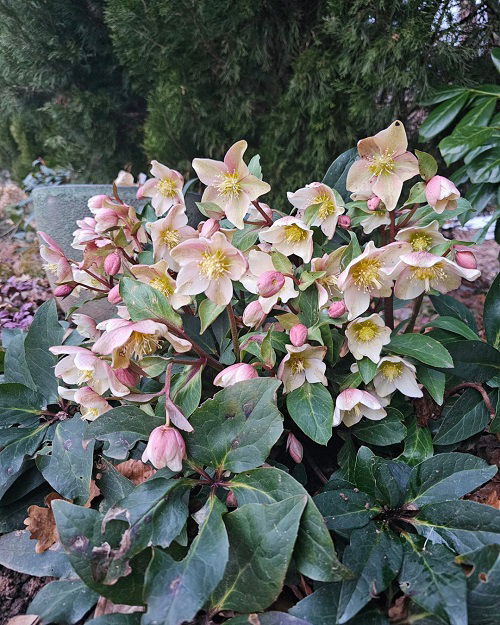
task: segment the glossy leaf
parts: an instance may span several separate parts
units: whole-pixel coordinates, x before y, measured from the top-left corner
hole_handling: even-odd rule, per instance
[[[320,383],[311,384],[306,381],[303,385],[287,394],[286,399],[286,403],[289,414],[294,421],[307,436],[319,444],[325,445],[330,439],[332,435],[334,406],[332,397],[329,391]]]
[[[489,344],[496,348],[500,348],[500,273],[495,279],[490,288],[485,300],[484,309],[484,324],[486,336]]]
[[[405,356],[409,356],[423,363],[431,366],[448,368],[453,366],[453,361],[448,350],[439,342],[427,335],[425,334],[405,334],[395,335],[391,338],[391,342],[386,347],[387,351]]]
[[[451,124],[468,100],[470,96],[468,92],[460,93],[451,98],[444,101],[431,112],[420,127],[420,140],[427,141],[437,135]]]
[[[480,341],[461,340],[448,344],[447,347],[453,359],[454,367],[448,371],[461,378],[468,381],[483,382],[488,380],[500,372],[500,351],[499,351],[487,343]]]
[[[397,409],[390,407],[386,407],[387,415],[384,419],[377,421],[373,421],[365,419],[354,425],[351,429],[351,433],[357,438],[366,443],[383,446],[399,443],[405,438],[406,432],[406,427],[402,422],[403,416]]]
[[[479,341],[478,335],[473,331],[462,321],[454,317],[440,316],[430,322],[422,326],[422,329],[429,327],[440,328],[459,335],[467,339]]]
[[[417,366],[416,376],[419,382],[422,383],[425,388],[437,404],[442,405],[444,398],[446,375],[445,373],[422,365]]]
[[[36,542],[30,538],[30,533],[26,530],[17,530],[0,536],[0,565],[17,572],[37,577],[43,577],[47,576],[61,578],[74,577],[75,573],[66,554],[60,545],[39,554],[35,552]]]
[[[45,423],[37,427],[21,429],[22,436],[4,447],[0,452],[0,487],[11,484],[21,469],[26,458],[34,455],[43,441],[47,433],[48,423]]]
[[[51,582],[42,588],[28,606],[27,614],[37,614],[40,618],[40,622],[44,624],[57,623],[64,625],[72,625],[81,619],[97,602],[99,595],[90,589],[80,580],[65,580]]]
[[[364,383],[367,384],[371,382],[375,375],[377,370],[377,363],[375,363],[370,359],[365,357],[357,362],[359,372]]]
[[[131,278],[124,277],[120,281],[120,294],[132,320],[137,321],[147,319],[151,319],[155,320],[164,319],[179,327],[182,325],[180,316],[173,310],[167,298],[157,289]]]
[[[202,335],[205,331],[225,309],[225,306],[216,305],[208,298],[203,300],[200,304],[198,308],[198,314],[201,321],[200,332]]]
[[[0,426],[3,427],[10,425],[19,424],[24,426],[35,425],[38,421],[38,415],[45,402],[43,396],[30,388],[18,383],[5,383],[0,385]]]
[[[358,156],[356,148],[352,148],[341,154],[329,167],[323,179],[323,183],[338,191],[344,200],[345,201],[349,201],[350,194],[345,187],[348,171]]]
[[[403,461],[410,466],[414,466],[433,456],[433,446],[431,433],[428,428],[419,426],[415,417],[411,416],[406,420],[407,434],[405,440],[404,452],[397,458]]]
[[[447,402],[443,407],[442,414],[438,426],[433,435],[433,442],[437,445],[447,445],[459,442],[464,440],[483,430],[489,422],[490,416],[488,410],[480,393],[474,389],[470,388],[465,390],[459,397]]]
[[[314,501],[325,520],[328,528],[336,532],[345,537],[348,537],[353,529],[361,528],[368,524],[370,520],[379,514],[381,510],[367,494],[359,491],[342,488],[338,490],[329,490],[314,497]]]
[[[435,309],[440,316],[451,316],[461,320],[464,324],[470,328],[475,332],[477,332],[477,326],[473,312],[467,307],[459,301],[448,295],[441,295],[437,296],[431,295],[430,298]]]
[[[473,567],[467,578],[468,596],[467,602],[469,618],[469,622],[475,625],[498,625],[498,607],[500,603],[500,545],[491,545],[460,557],[458,561]]]

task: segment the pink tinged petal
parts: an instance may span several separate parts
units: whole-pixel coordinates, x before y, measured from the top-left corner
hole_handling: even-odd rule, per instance
[[[228,276],[232,280],[238,280],[244,275],[247,270],[248,266],[247,262],[245,258],[241,252],[237,251],[236,253],[232,253],[229,256],[231,262],[228,271]]]
[[[394,158],[395,163],[395,167],[394,172],[404,181],[408,180],[419,174],[419,167],[418,160],[415,155],[409,152],[406,152]]]
[[[171,421],[174,425],[183,430],[188,432],[192,432],[193,428],[189,422],[178,407],[174,403],[171,399],[167,398],[165,403],[165,407],[166,415]]]
[[[348,320],[352,320],[360,315],[368,309],[370,302],[370,294],[365,291],[359,290],[353,285],[344,290],[344,301],[349,313]]]
[[[300,189],[293,193],[289,192],[287,194],[288,201],[296,208],[304,210],[309,206],[315,204],[314,200],[318,193],[318,189],[313,187],[305,187]]]
[[[231,300],[233,292],[233,286],[231,280],[227,277],[223,276],[217,280],[210,281],[209,285],[205,292],[208,298],[217,305],[225,306],[229,304]]]
[[[166,331],[164,335],[166,340],[169,342],[177,353],[184,353],[190,351],[192,347],[191,343],[187,340],[178,337],[172,333]]]
[[[202,259],[202,255],[209,249],[209,240],[202,238],[192,238],[194,239],[189,239],[179,244],[171,250],[171,254],[174,260],[182,266],[188,263],[192,263],[194,261],[199,261]]]
[[[368,167],[369,163],[363,159],[359,159],[353,163],[349,170],[346,181],[346,188],[350,191],[359,193],[365,191],[367,195],[370,195],[372,175]]]
[[[384,408],[374,409],[368,408],[364,408],[363,413],[365,417],[371,420],[380,420],[387,416],[387,412]]]
[[[49,347],[49,351],[53,354],[57,355],[62,354],[69,354],[86,353],[89,351],[82,347],[66,345],[59,346],[55,346]]]
[[[473,281],[479,277],[481,272],[477,269],[470,269],[462,267],[456,263],[450,260],[445,258],[440,258],[445,264],[447,266],[448,270],[469,281]]]
[[[212,186],[216,186],[222,181],[222,175],[228,171],[227,167],[223,162],[202,158],[195,158],[192,163],[193,168],[201,182],[206,185]]]
[[[360,403],[361,403],[369,408],[374,409],[379,409],[381,406],[380,400],[370,393],[366,391],[361,391],[362,393],[362,398]]]
[[[410,244],[406,242],[394,242],[376,250],[378,258],[382,261],[382,270],[389,275],[392,270],[399,262],[403,254],[410,252],[411,248]]]
[[[47,245],[51,250],[56,252],[61,255],[64,255],[62,248],[59,245],[51,236],[42,231],[36,231],[39,236]]]
[[[245,193],[246,193],[250,200],[255,200],[262,195],[266,194],[271,190],[271,186],[267,183],[263,181],[252,175],[247,175],[241,182],[242,187]]]
[[[381,198],[385,205],[387,210],[391,211],[395,209],[401,193],[403,185],[403,182],[395,172],[388,174],[382,174],[378,176],[372,187],[374,193]]]
[[[320,383],[327,387],[328,382],[325,376],[326,367],[325,363],[317,359],[312,358],[308,360],[309,366],[305,369],[305,374],[306,380],[310,383]]]
[[[231,146],[227,152],[224,158],[224,163],[228,171],[233,172],[238,171],[239,167],[240,167],[243,160],[243,155],[246,150],[248,145],[245,140],[240,140]]]
[[[209,279],[200,273],[198,262],[191,262],[182,266],[177,276],[176,283],[176,293],[186,295],[195,295],[204,292],[209,285]]]
[[[96,342],[92,347],[92,351],[106,355],[111,354],[116,349],[120,347],[126,343],[134,330],[130,325],[124,327],[118,328],[109,332],[105,332]]]
[[[377,133],[373,138],[379,148],[380,152],[384,152],[387,151],[396,155],[399,155],[407,151],[408,144],[406,132],[404,126],[401,121],[397,120],[387,128]]]
[[[158,183],[158,179],[154,178],[147,180],[141,188],[141,192],[143,197],[153,197],[156,193],[156,188]]]
[[[408,268],[402,270],[397,279],[395,284],[394,291],[395,296],[400,299],[405,300],[413,299],[425,291],[425,285],[424,281],[416,280],[412,274],[412,270]]]
[[[337,396],[336,401],[336,406],[339,410],[346,411],[352,410],[358,403],[362,402],[363,398],[363,393],[360,389],[348,388],[343,391]]]
[[[237,197],[222,198],[221,204],[224,209],[227,218],[237,229],[243,229],[244,225],[243,221],[244,217],[248,211],[251,203],[250,198],[245,191],[242,190]]]
[[[342,420],[345,426],[347,427],[351,427],[360,421],[361,421],[362,416],[363,416],[361,412],[357,414],[353,412],[343,412],[342,415]]]
[[[397,387],[400,392],[409,397],[422,397],[423,393],[420,388],[419,388],[415,378],[415,374],[413,374],[405,368],[400,376],[395,381]]]

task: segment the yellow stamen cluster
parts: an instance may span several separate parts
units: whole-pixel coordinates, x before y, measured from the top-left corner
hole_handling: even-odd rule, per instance
[[[95,408],[87,408],[85,411],[85,416],[95,418],[99,416],[99,409],[94,407]]]
[[[354,283],[359,290],[369,291],[375,288],[381,288],[380,275],[381,262],[375,258],[365,258],[353,266],[351,275]]]
[[[291,224],[283,227],[285,235],[285,238],[288,243],[298,243],[303,241],[307,239],[308,234],[306,230],[302,229],[299,225],[295,224]]]
[[[229,260],[221,249],[214,252],[207,251],[203,253],[202,258],[198,265],[201,273],[206,277],[210,279],[217,279],[223,276],[228,271],[230,264]]]
[[[151,354],[157,351],[161,339],[159,336],[151,334],[144,334],[133,331],[129,340],[128,345],[131,353],[135,353],[138,358]]]
[[[170,178],[166,177],[160,180],[156,186],[156,189],[163,197],[173,199],[176,195],[176,184],[174,180]]]
[[[56,263],[47,263],[45,264],[44,265],[44,269],[45,268],[47,272],[56,274],[58,270],[58,264]]]
[[[299,354],[292,354],[289,361],[289,366],[292,372],[295,374],[303,372],[306,369],[307,363],[303,356]]]
[[[353,326],[353,330],[356,337],[357,341],[362,342],[369,342],[376,338],[380,334],[380,329],[372,320],[367,320],[362,322],[357,323]]]
[[[379,370],[382,375],[388,380],[393,381],[401,376],[403,371],[404,367],[402,363],[397,363],[386,361],[379,366]]]
[[[431,267],[412,267],[412,277],[417,280],[421,281],[425,283],[425,290],[428,291],[430,290],[432,281],[440,281],[445,279],[447,275],[444,266],[444,264],[440,262]]]
[[[335,214],[336,208],[335,204],[331,198],[327,193],[322,193],[315,198],[315,204],[321,204],[321,205],[318,211],[318,217],[323,220]]]
[[[169,280],[168,277],[157,277],[151,280],[149,285],[159,291],[164,295],[168,297],[174,293],[174,289]]]
[[[174,247],[180,242],[180,236],[177,230],[167,228],[161,232],[160,237],[161,242],[167,246],[170,250]]]
[[[93,378],[94,371],[89,369],[90,370],[79,370],[79,373],[78,384],[82,384],[91,381]]]
[[[395,162],[393,156],[393,152],[386,149],[385,151],[374,155],[371,159],[371,163],[368,167],[369,170],[374,176],[387,175],[391,174],[395,168]]]
[[[238,197],[242,190],[241,180],[236,172],[226,173],[222,174],[222,180],[218,186],[218,190],[221,195],[226,196],[233,198]]]
[[[410,236],[409,241],[414,251],[425,251],[429,250],[432,246],[433,240],[430,235],[423,232],[418,232]]]

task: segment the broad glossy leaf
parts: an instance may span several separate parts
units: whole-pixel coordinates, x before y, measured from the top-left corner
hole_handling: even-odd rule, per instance
[[[187,438],[187,453],[195,462],[216,468],[223,467],[227,470],[238,472],[255,468],[265,461],[270,450],[281,434],[283,428],[281,415],[276,406],[276,392],[281,382],[273,378],[257,378],[235,384],[216,393],[213,398],[206,401],[193,413],[190,422],[194,429]]]
[[[212,301],[207,298],[203,300],[200,304],[198,308],[198,314],[201,321],[200,332],[202,335],[205,331],[225,309],[225,306],[216,305]]]
[[[188,366],[185,370],[179,377],[171,387],[171,392],[173,401],[179,408],[185,417],[189,418],[190,416],[199,405],[202,391],[202,374],[203,368]]]
[[[358,156],[356,148],[352,148],[341,154],[330,166],[327,171],[323,180],[323,183],[338,191],[344,200],[348,201],[350,197],[350,193],[347,191],[345,186],[348,172],[350,168]]]
[[[169,625],[179,625],[186,621],[191,621],[202,607],[223,576],[228,558],[228,538],[222,518],[227,509],[215,496],[211,496],[202,512],[203,516],[198,533],[184,559],[176,562],[169,554],[156,549],[146,574],[145,587],[145,597],[148,608],[142,619],[142,625],[155,625],[159,623],[169,623]]]
[[[81,619],[97,602],[99,595],[86,586],[81,580],[71,580],[53,581],[42,588],[28,606],[27,614],[37,614],[43,624],[58,623],[65,625],[72,625]]]
[[[296,540],[301,516],[307,501],[306,495],[299,495],[271,504],[247,504],[226,515],[225,522],[229,539],[229,557],[224,577],[215,591],[211,602],[214,610],[235,610],[241,612],[260,611],[265,609],[275,601],[282,589]]]
[[[105,458],[101,458],[99,465],[99,472],[96,478],[97,484],[105,501],[100,507],[101,511],[105,512],[112,506],[131,492],[134,488],[133,483],[125,477],[109,462]]]
[[[484,324],[486,336],[489,344],[496,348],[500,348],[500,273],[495,279],[490,288],[485,300],[484,309]]]
[[[422,383],[431,396],[438,405],[442,405],[444,397],[446,378],[445,373],[425,366],[418,365],[416,375],[419,382]]]
[[[403,592],[422,608],[453,625],[467,625],[466,588],[465,576],[460,566],[454,563],[454,553],[442,545],[435,545],[429,542],[424,549],[420,549],[413,543],[407,541],[404,545],[404,557],[399,579],[399,584]]]
[[[56,549],[51,549],[39,554],[35,552],[36,541],[30,538],[30,533],[26,530],[17,530],[0,536],[0,564],[11,570],[37,577],[44,577],[48,576],[61,578],[74,577],[75,574],[67,556],[60,545]]]
[[[133,321],[137,321],[147,319],[165,319],[177,326],[182,326],[181,318],[172,308],[166,297],[157,289],[131,278],[124,277],[120,281],[120,294],[124,302]]]
[[[474,158],[467,166],[467,174],[469,175],[471,182],[475,184],[480,183],[496,183],[500,182],[500,147],[493,147],[493,148],[483,152]]]
[[[403,416],[396,408],[387,407],[387,416],[383,419],[379,421],[363,420],[356,424],[351,429],[351,433],[357,438],[367,443],[375,445],[384,446],[399,443],[406,437],[406,428],[402,422]]]
[[[4,364],[4,378],[5,382],[16,383],[21,384],[35,391],[38,389],[31,375],[26,359],[24,344],[26,336],[25,332],[19,332],[11,337],[7,343],[4,338],[4,346],[6,350]]]
[[[413,501],[420,506],[425,504],[457,499],[470,492],[493,477],[497,471],[496,467],[488,465],[485,461],[472,455],[453,452],[449,453],[439,454],[424,461],[413,468],[408,487],[407,501]]]
[[[437,135],[451,124],[468,100],[470,96],[469,92],[465,92],[448,99],[437,106],[427,117],[420,127],[420,140],[427,141]]]
[[[477,327],[474,315],[472,311],[458,300],[448,295],[442,295],[436,296],[432,295],[430,298],[435,309],[440,316],[451,316],[461,320],[470,328],[475,332],[477,332]]]
[[[421,103],[422,106],[428,106],[440,103],[455,97],[455,96],[463,94],[469,91],[464,87],[447,87],[447,88],[436,90]]]
[[[260,227],[255,225],[246,224],[242,230],[237,230],[234,233],[231,241],[234,246],[241,251],[245,252],[255,244],[258,238]],[[223,309],[226,307],[222,307]]]
[[[138,612],[136,613],[126,614],[122,614],[118,613],[105,615],[86,621],[86,625],[140,625],[142,614]]]
[[[430,366],[448,368],[453,366],[453,361],[448,350],[439,342],[427,335],[413,333],[396,335],[391,338],[391,342],[386,347],[387,351],[405,356],[409,356]]]
[[[305,290],[300,292],[298,300],[298,306],[300,310],[299,316],[300,322],[307,326],[309,328],[313,327],[319,320],[318,291],[314,285],[309,287]]]
[[[492,136],[494,129],[490,127],[484,127],[471,125],[458,128],[449,136],[443,139],[439,144],[439,148],[444,159],[447,165],[449,165],[464,157],[470,151],[486,143]],[[492,101],[494,107],[494,98]]]
[[[474,625],[498,625],[498,607],[500,603],[500,545],[492,545],[459,557],[458,561],[474,567],[467,578],[468,595],[467,604],[470,623]]]
[[[433,441],[435,445],[447,445],[459,442],[466,439],[483,430],[489,422],[490,416],[487,408],[480,393],[471,388],[465,390],[459,397],[445,403],[438,426],[433,435]]]
[[[274,503],[295,495],[307,495],[307,503],[300,520],[299,530],[294,552],[294,559],[299,571],[312,579],[320,581],[335,581],[345,577],[346,572],[337,558],[333,543],[322,516],[312,499],[303,486],[287,473],[273,467],[262,467],[235,476],[231,481],[231,490],[235,495],[240,506],[250,503]]]
[[[381,511],[381,507],[377,506],[372,498],[365,493],[358,491],[343,488],[336,490],[329,490],[314,497],[314,501],[325,520],[328,528],[340,534],[341,536],[348,537],[353,529],[361,528],[368,524],[371,519],[378,515]]]
[[[478,335],[473,331],[462,321],[454,317],[440,316],[421,327],[424,328],[431,327],[440,328],[459,335],[467,339],[479,341]]]
[[[359,612],[373,597],[386,589],[398,573],[402,562],[403,550],[400,538],[395,534],[380,528],[372,521],[368,526],[352,531],[350,545],[345,549],[343,562],[358,576],[353,580],[345,580],[342,584],[339,600],[338,615],[338,623],[343,624]]]
[[[500,352],[489,344],[479,341],[462,340],[446,345],[454,361],[454,367],[448,371],[460,378],[468,381],[483,382],[488,380],[500,372]]]
[[[332,397],[329,391],[320,383],[311,384],[306,381],[303,385],[287,394],[286,399],[286,403],[289,414],[294,421],[308,437],[320,444],[326,445],[332,435],[334,406]]]
[[[42,395],[22,384],[9,382],[0,385],[0,425],[3,427],[15,424],[20,424],[24,426],[34,425],[39,421],[37,416],[44,405],[45,401]]]
[[[376,373],[377,369],[377,363],[375,363],[370,359],[365,357],[357,362],[359,372],[364,383],[367,384],[371,382]]]
[[[426,181],[430,180],[437,173],[438,167],[437,163],[434,157],[430,154],[419,150],[415,150],[415,155],[417,156],[419,167],[419,172],[422,178]]]
[[[39,426],[30,428],[23,428],[22,433],[22,437],[18,438],[3,448],[0,452],[0,487],[11,484],[22,467],[26,457],[33,456],[45,438],[49,424],[45,423]]]
[[[433,448],[432,437],[430,431],[427,427],[420,427],[415,418],[412,416],[406,419],[407,434],[405,440],[404,452],[397,458],[411,466],[417,465],[433,455]]]

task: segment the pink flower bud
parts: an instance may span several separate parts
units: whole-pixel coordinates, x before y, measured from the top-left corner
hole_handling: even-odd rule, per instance
[[[176,429],[170,426],[165,425],[155,428],[151,433],[146,448],[142,456],[142,462],[150,461],[156,469],[167,467],[173,471],[178,472],[182,470],[182,460],[186,458],[186,451],[184,439]]]
[[[104,261],[104,270],[108,275],[113,276],[117,274],[120,270],[121,264],[121,258],[118,252],[113,252],[107,256]]]
[[[200,236],[207,238],[209,238],[216,232],[220,229],[220,222],[216,219],[211,218],[206,221],[201,223]]]
[[[122,384],[130,388],[135,387],[139,381],[139,376],[134,373],[128,367],[123,369],[118,369],[114,370],[115,375]]]
[[[455,260],[458,265],[463,268],[470,269],[477,269],[477,261],[474,254],[471,250],[461,247],[463,248],[456,248]]]
[[[68,284],[62,284],[64,285],[57,286],[54,290],[54,295],[57,297],[65,297],[71,294],[74,288],[75,287]]]
[[[378,196],[374,196],[367,201],[367,206],[369,210],[373,211],[377,210],[378,207],[381,201],[381,200]]]
[[[265,272],[260,275],[257,286],[259,294],[263,297],[270,297],[278,293],[284,285],[285,281],[284,275],[280,272],[271,270]]]
[[[290,330],[290,340],[293,345],[297,347],[301,347],[307,341],[308,329],[305,325],[301,324],[295,324]]]
[[[349,216],[345,215],[340,215],[338,219],[338,226],[344,229],[346,229],[350,228],[351,224],[351,220]]]
[[[346,312],[347,308],[343,300],[341,301],[336,301],[332,303],[328,310],[328,316],[333,319],[341,318]]]
[[[88,207],[91,209],[95,209],[102,208],[104,203],[107,198],[107,196],[102,194],[100,195],[96,195],[91,197],[88,201]]]
[[[267,315],[263,310],[260,302],[256,300],[247,305],[243,313],[242,319],[244,324],[249,327],[257,327],[261,325],[266,319]]]
[[[301,463],[303,456],[303,447],[299,440],[295,436],[294,434],[290,432],[287,439],[286,448],[290,456],[296,463]]]
[[[226,500],[226,505],[229,507],[237,507],[238,505],[236,497],[233,491],[229,491]]]
[[[425,191],[427,201],[434,209],[438,214],[442,213],[445,209],[450,210],[454,210],[457,206],[457,200],[460,196],[460,193],[456,187],[451,181],[444,177],[437,175],[430,179],[426,184]]]
[[[122,299],[119,292],[119,284],[117,284],[110,290],[107,296],[108,301],[113,304],[117,304],[121,302],[123,300]]]
[[[226,368],[217,375],[214,380],[214,385],[223,387],[227,387],[237,383],[238,382],[258,377],[258,374],[254,367],[245,363],[236,363]]]

